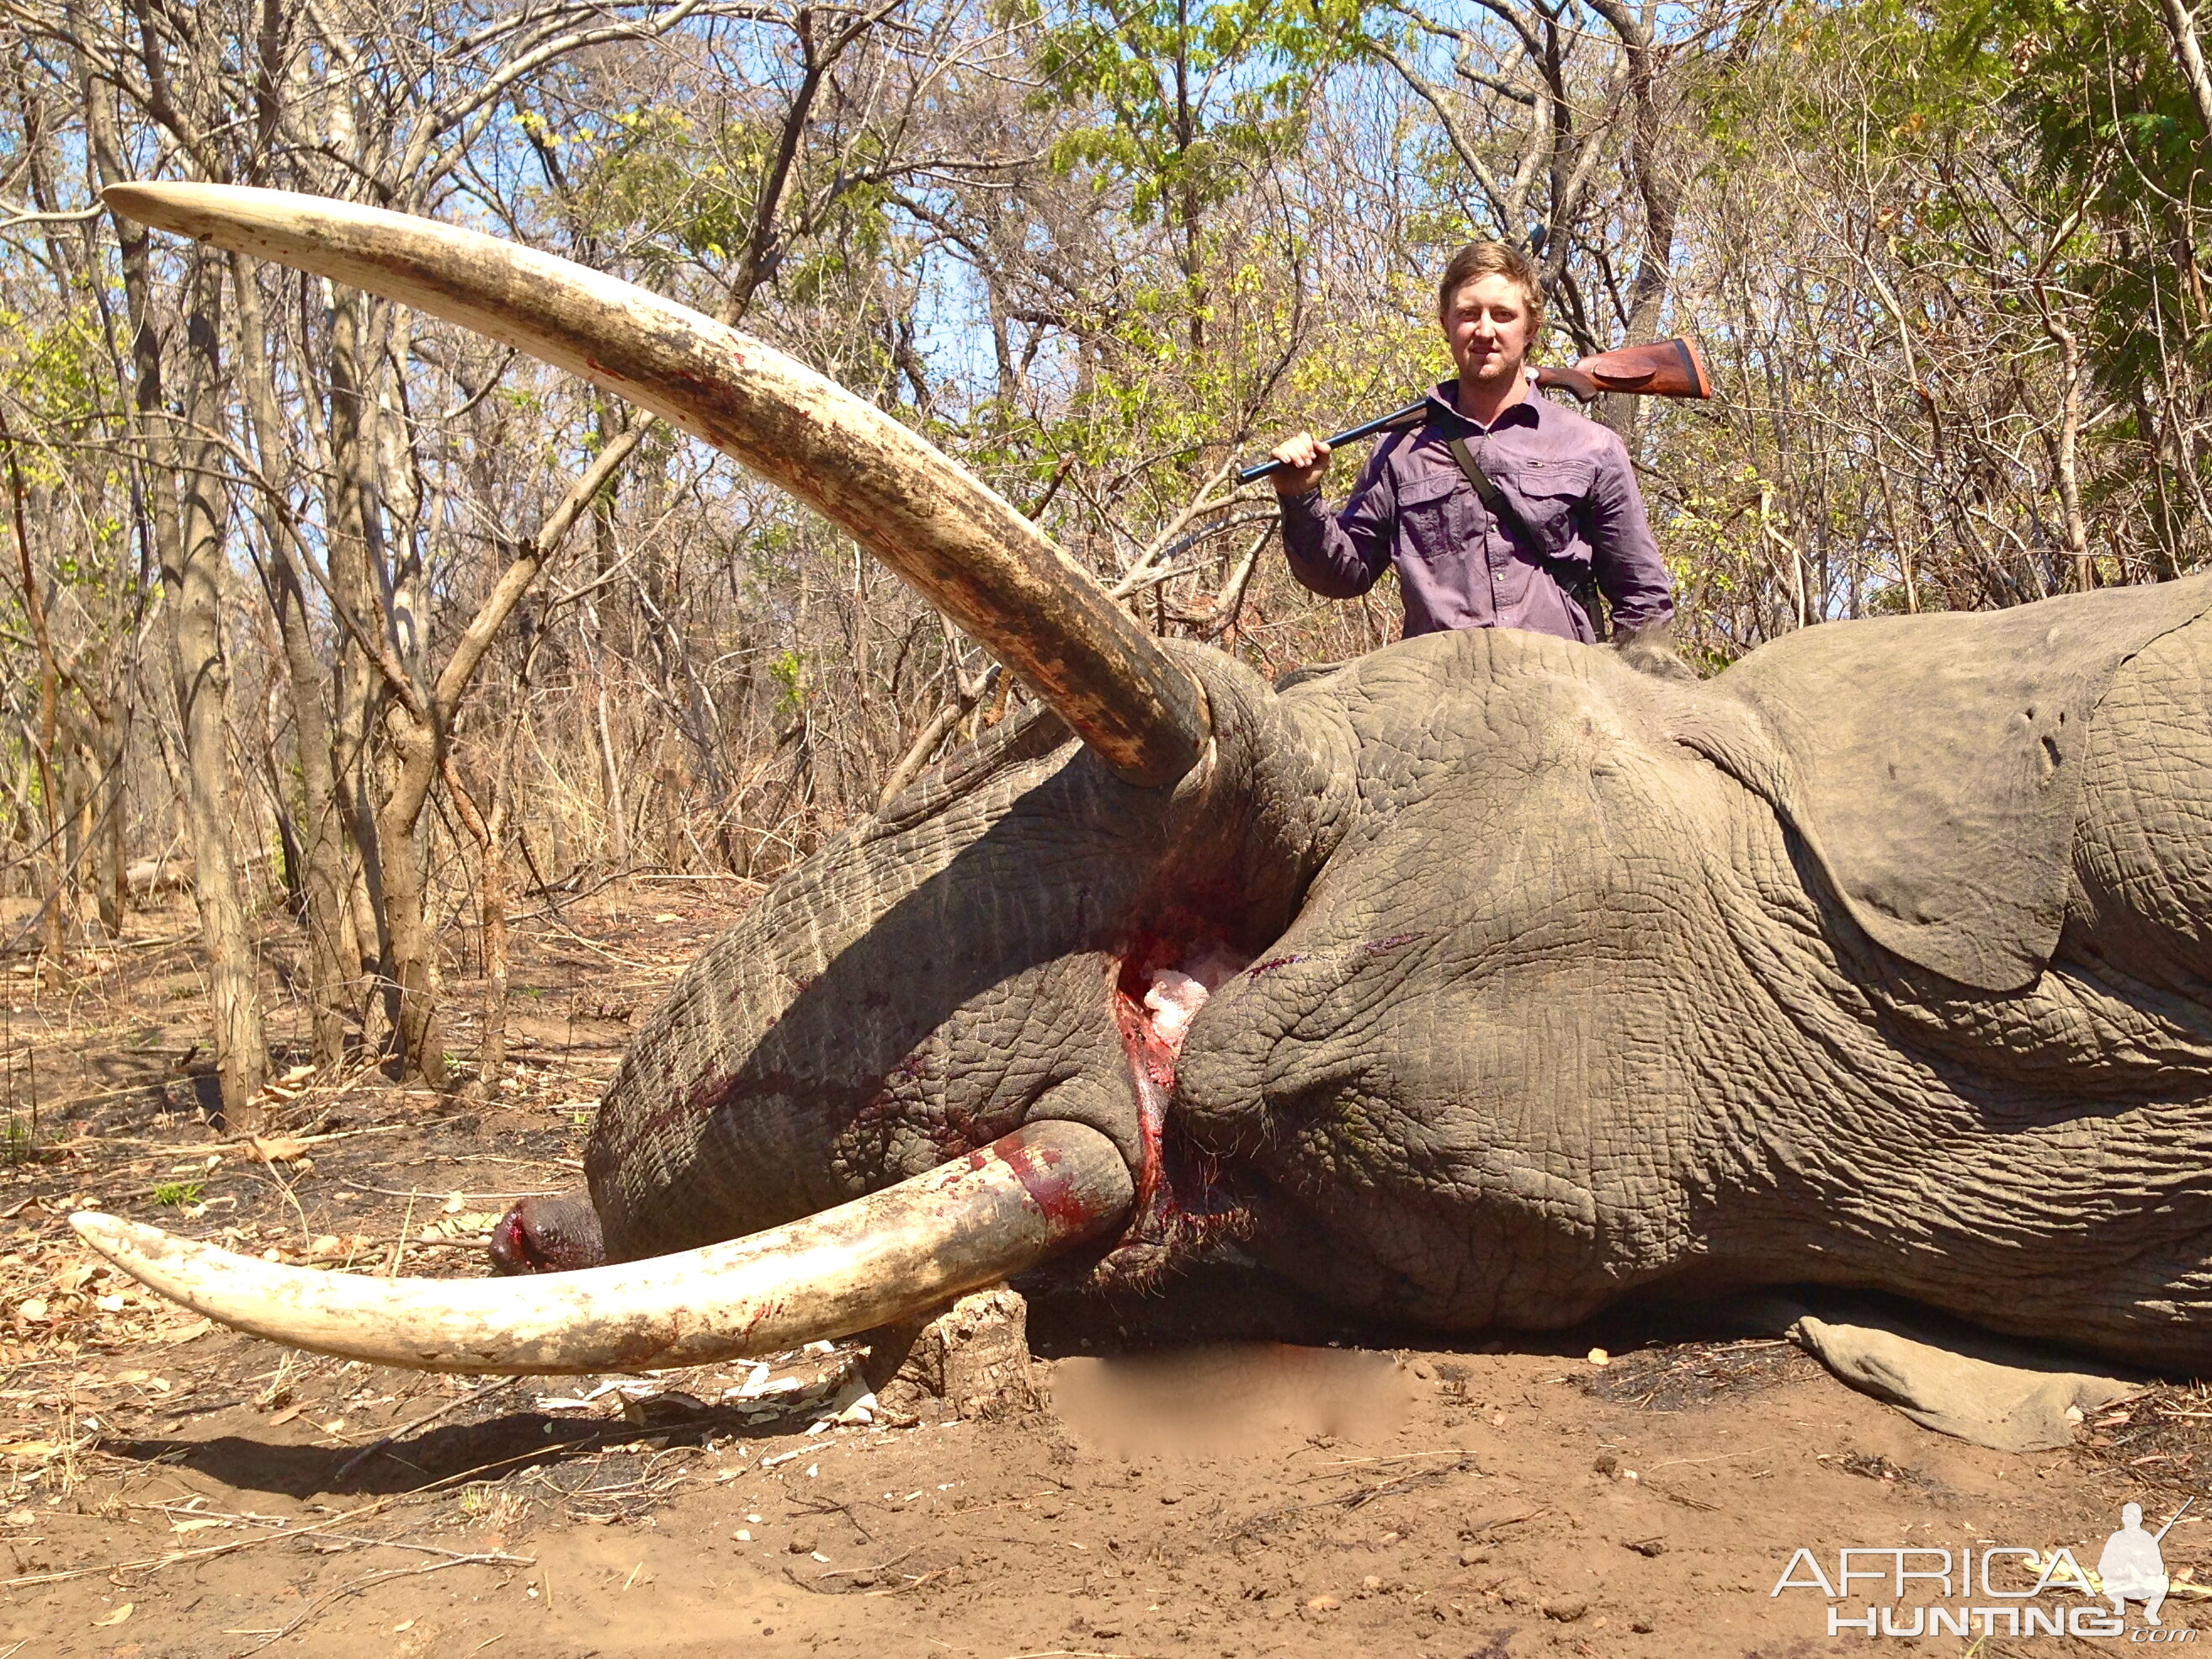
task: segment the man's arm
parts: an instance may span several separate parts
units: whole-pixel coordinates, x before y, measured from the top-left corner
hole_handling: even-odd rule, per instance
[[[1291,572],[1304,586],[1324,598],[1350,599],[1368,592],[1389,564],[1395,541],[1395,483],[1387,464],[1390,445],[1386,443],[1370,459],[1342,514],[1331,515],[1317,485],[1299,494],[1284,494],[1279,500],[1285,548]]]
[[[1610,605],[1616,627],[1626,634],[1639,634],[1669,622],[1674,611],[1670,581],[1658,552],[1628,454],[1618,436],[1608,433],[1607,447],[1599,458],[1588,501],[1588,532],[1595,581]]]

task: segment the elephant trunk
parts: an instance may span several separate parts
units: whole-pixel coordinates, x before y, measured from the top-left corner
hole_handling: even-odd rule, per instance
[[[313,196],[246,187],[190,184],[128,184],[108,187],[102,200],[125,216],[252,256],[311,271],[454,322],[591,380],[726,453],[835,522],[1024,679],[1126,782],[1150,787],[1176,783],[1198,763],[1210,730],[1200,690],[1100,584],[1002,498],[906,426],[776,349],[647,290],[516,244],[422,218]]]
[[[1051,1121],[1019,1130],[975,1152],[889,1188],[780,1228],[678,1254],[538,1278],[451,1280],[387,1279],[276,1265],[94,1212],[70,1218],[86,1243],[155,1291],[220,1322],[252,1334],[341,1358],[431,1371],[505,1375],[574,1374],[679,1366],[777,1352],[814,1340],[842,1337],[922,1313],[966,1291],[1021,1273],[1119,1227],[1133,1201],[1133,1182],[1124,1158],[1103,1134],[1079,1124]]]

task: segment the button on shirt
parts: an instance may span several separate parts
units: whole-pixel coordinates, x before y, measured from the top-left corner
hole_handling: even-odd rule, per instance
[[[1590,619],[1567,593],[1579,574],[1591,574],[1623,629],[1643,629],[1672,617],[1670,588],[1624,446],[1613,431],[1532,392],[1486,428],[1457,412],[1455,380],[1433,390],[1425,425],[1385,436],[1364,467],[1345,509],[1331,516],[1318,490],[1281,501],[1284,539],[1291,572],[1304,586],[1327,598],[1345,599],[1364,593],[1388,568],[1396,568],[1405,608],[1404,635],[1484,626],[1514,627],[1589,642],[1596,636]],[[1447,446],[1453,436],[1462,437],[1482,469],[1518,508],[1536,545],[1526,545],[1486,508]]]

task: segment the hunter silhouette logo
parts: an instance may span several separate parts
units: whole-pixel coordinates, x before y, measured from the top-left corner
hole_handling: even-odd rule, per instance
[[[2191,1498],[2154,1532],[2145,1530],[2141,1504],[2124,1504],[2118,1529],[2109,1534],[2091,1574],[2069,1547],[2042,1550],[2002,1545],[1972,1547],[1846,1547],[1836,1552],[1833,1576],[1810,1548],[1796,1549],[1769,1596],[1796,1589],[1815,1590],[1828,1598],[1827,1634],[1863,1633],[1870,1637],[2041,1635],[2129,1639],[2132,1643],[2195,1643],[2197,1631],[2163,1626],[2159,1612],[2172,1587],[2160,1547],[2167,1534],[2195,1503]],[[2138,1603],[2142,1622],[2130,1630],[2126,1615],[2128,1602]],[[1856,1608],[1852,1601],[1886,1595],[1889,1607],[1869,1599]]]
[[[2116,1616],[2124,1618],[2128,1600],[2142,1602],[2142,1617],[2148,1625],[2160,1626],[2159,1610],[2170,1588],[2160,1547],[2168,1531],[2195,1501],[2191,1498],[2154,1534],[2147,1534],[2142,1528],[2142,1508],[2132,1502],[2123,1506],[2121,1528],[2110,1535],[2098,1562],[2098,1578]]]

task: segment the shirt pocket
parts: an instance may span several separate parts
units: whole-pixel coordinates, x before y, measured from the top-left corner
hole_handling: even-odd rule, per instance
[[[1457,474],[1425,471],[1398,482],[1396,497],[1399,554],[1433,566],[1460,556],[1466,538],[1460,527],[1453,499],[1465,482]]]
[[[1560,556],[1577,535],[1576,507],[1589,495],[1595,476],[1595,465],[1587,461],[1528,458],[1491,469],[1495,481],[1511,495],[1540,544],[1538,550],[1547,556]]]

